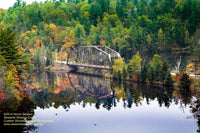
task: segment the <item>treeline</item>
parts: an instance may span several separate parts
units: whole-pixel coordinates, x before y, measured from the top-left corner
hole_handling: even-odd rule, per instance
[[[141,58],[141,56],[138,51],[132,58],[128,64],[127,64],[123,61],[123,57],[122,59],[116,59],[115,61],[115,65],[113,65],[112,77],[120,82],[121,81],[131,81],[147,83],[147,82],[151,84],[153,83],[160,84],[171,87],[176,86],[180,89],[189,90],[190,90],[193,84],[193,89],[195,84],[195,83],[184,70],[179,71],[181,72],[176,73],[176,75],[172,76],[170,68],[168,63],[166,60],[162,61],[161,56],[157,54],[154,55],[152,59],[148,62]]]
[[[190,46],[189,41],[191,36],[195,33],[200,21],[200,0],[118,0],[67,0],[69,1],[61,0],[57,1],[53,0],[42,3],[35,2],[30,5],[28,5],[20,0],[17,0],[13,7],[11,7],[7,10],[0,10],[0,16],[1,28],[9,27],[10,28],[17,33],[17,44],[23,47],[23,52],[30,53],[30,56],[35,64],[42,64],[38,66],[44,66],[44,62],[43,55],[50,61],[56,58],[50,53],[61,51],[58,55],[58,58],[65,59],[67,55],[67,52],[76,47],[82,45],[105,45],[112,48],[117,51],[126,59],[130,58],[135,53],[139,50],[141,54],[145,52],[156,53],[165,50],[169,50],[173,48],[184,48]]]
[[[173,86],[173,82],[174,82],[172,78],[171,72],[168,65],[167,61],[162,61],[160,56],[157,54],[155,54],[150,62],[142,61],[143,60],[140,55],[138,51],[132,58],[128,64],[127,65],[124,61],[123,63],[123,59],[116,59],[115,64],[113,67],[113,70],[112,77],[120,81],[121,80],[128,80],[140,82],[147,82],[154,83],[156,82],[160,84],[164,84],[168,86]]]

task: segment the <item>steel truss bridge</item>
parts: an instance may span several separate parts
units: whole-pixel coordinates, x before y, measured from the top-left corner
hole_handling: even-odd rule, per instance
[[[87,67],[91,68],[108,69],[112,69],[112,65],[114,64],[114,60],[117,59],[121,59],[121,57],[119,53],[110,48],[106,46],[80,46],[76,48],[76,49],[69,52],[67,61],[67,65],[73,67]]]

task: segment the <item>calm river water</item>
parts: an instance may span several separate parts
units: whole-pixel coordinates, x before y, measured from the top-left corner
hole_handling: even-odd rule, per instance
[[[14,98],[14,95],[8,95],[14,91],[2,90],[1,94],[4,98],[1,99],[1,124],[1,132],[4,131],[7,133],[17,132],[44,133],[195,133],[200,132],[200,121],[193,118],[193,114],[190,107],[195,99],[197,99],[195,93],[182,90],[176,90],[172,88],[167,88],[151,85],[139,84],[128,82],[120,82],[102,78],[73,73],[60,73],[40,72],[31,74],[31,76],[26,82],[26,93],[30,95],[21,102],[18,102],[17,98]],[[19,122],[15,121],[18,120],[23,119],[24,125],[19,126]],[[16,120],[10,122],[5,120]],[[8,118],[13,116],[16,118]],[[13,122],[17,125],[12,125]],[[24,116],[21,118],[18,116]]]

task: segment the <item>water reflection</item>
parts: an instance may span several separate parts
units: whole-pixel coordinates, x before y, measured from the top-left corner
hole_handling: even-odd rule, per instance
[[[52,106],[56,108],[60,106],[68,107],[75,102],[78,103],[83,102],[83,108],[87,104],[95,104],[96,109],[99,109],[101,105],[105,108],[109,110],[114,106],[116,106],[119,99],[123,99],[123,104],[124,108],[131,108],[133,104],[139,106],[142,100],[146,98],[147,104],[150,104],[150,101],[157,99],[160,107],[164,106],[169,107],[172,100],[176,100],[176,97],[173,97],[173,88],[164,88],[159,86],[155,86],[139,84],[134,83],[130,82],[118,82],[108,79],[91,76],[84,75],[72,73],[64,74],[63,73],[59,74],[54,74],[48,73],[45,79],[41,80],[37,80],[35,84],[33,82],[28,86],[32,86],[31,91],[31,98],[34,103],[41,108],[48,108]],[[54,81],[54,83],[47,83],[50,81]],[[39,84],[42,86],[38,87],[38,85]],[[48,82],[45,84],[44,82]]]
[[[108,79],[105,79],[93,76],[87,76],[79,74],[69,73],[68,76],[70,84],[75,90],[79,92],[79,96],[80,100],[85,98],[86,97],[92,97],[98,99],[100,99],[112,97],[114,96],[114,92],[112,87]]]
[[[96,109],[99,109],[101,105],[105,108],[109,110],[117,105],[117,101],[123,98],[123,104],[124,108],[131,108],[134,104],[137,106],[141,105],[141,101],[146,100],[147,104],[150,104],[150,101],[157,100],[160,107],[164,106],[169,108],[171,103],[174,102],[178,105],[178,101],[186,105],[191,103],[192,95],[190,91],[181,90],[177,91],[174,91],[174,88],[166,88],[162,86],[155,86],[143,84],[139,84],[130,82],[120,82],[113,80],[105,78],[100,78],[96,76],[91,76],[81,74],[73,73],[56,73],[44,72],[39,74],[37,73],[33,74],[28,83],[29,92],[31,96],[31,100],[38,106],[41,108],[48,108],[52,106],[56,108],[62,106],[65,108],[69,108],[71,104],[83,102],[83,107],[88,104],[95,104]]]
[[[0,110],[1,114],[1,120],[3,119],[3,114],[6,112],[25,112],[32,113],[34,117],[34,111],[39,109],[35,109],[38,107],[44,110],[52,108],[58,109],[63,108],[65,111],[70,112],[72,107],[76,105],[80,105],[84,108],[89,106],[94,107],[98,110],[106,109],[108,111],[114,110],[122,105],[124,109],[133,109],[133,111],[136,107],[141,108],[144,106],[144,101],[149,106],[156,101],[160,108],[168,108],[181,105],[183,111],[188,104],[188,106],[192,105],[192,100],[194,96],[193,92],[182,90],[177,90],[173,88],[166,88],[162,86],[155,86],[144,84],[139,84],[131,82],[117,82],[114,80],[92,76],[74,73],[60,73],[40,72],[38,73],[33,73],[30,78],[26,82],[26,89],[27,97],[22,99],[18,99],[15,97],[5,97],[1,102]],[[37,130],[34,125],[30,126],[26,125],[26,126],[14,127],[17,129],[12,129],[20,132],[33,130]],[[3,122],[1,121],[1,126],[8,131],[9,126],[2,126]],[[199,121],[198,119],[198,126],[200,127]],[[6,92],[2,94],[7,95]],[[26,123],[25,119],[23,123]],[[154,109],[159,109],[157,108],[151,108]],[[196,131],[199,132],[199,130]]]

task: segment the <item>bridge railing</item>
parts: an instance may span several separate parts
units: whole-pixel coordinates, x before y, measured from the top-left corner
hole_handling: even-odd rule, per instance
[[[73,66],[91,67],[96,68],[104,68],[109,69],[113,62],[112,60],[117,58],[121,58],[121,56],[115,51],[107,47],[103,46],[81,46],[71,51],[70,52],[68,55],[67,64]]]

